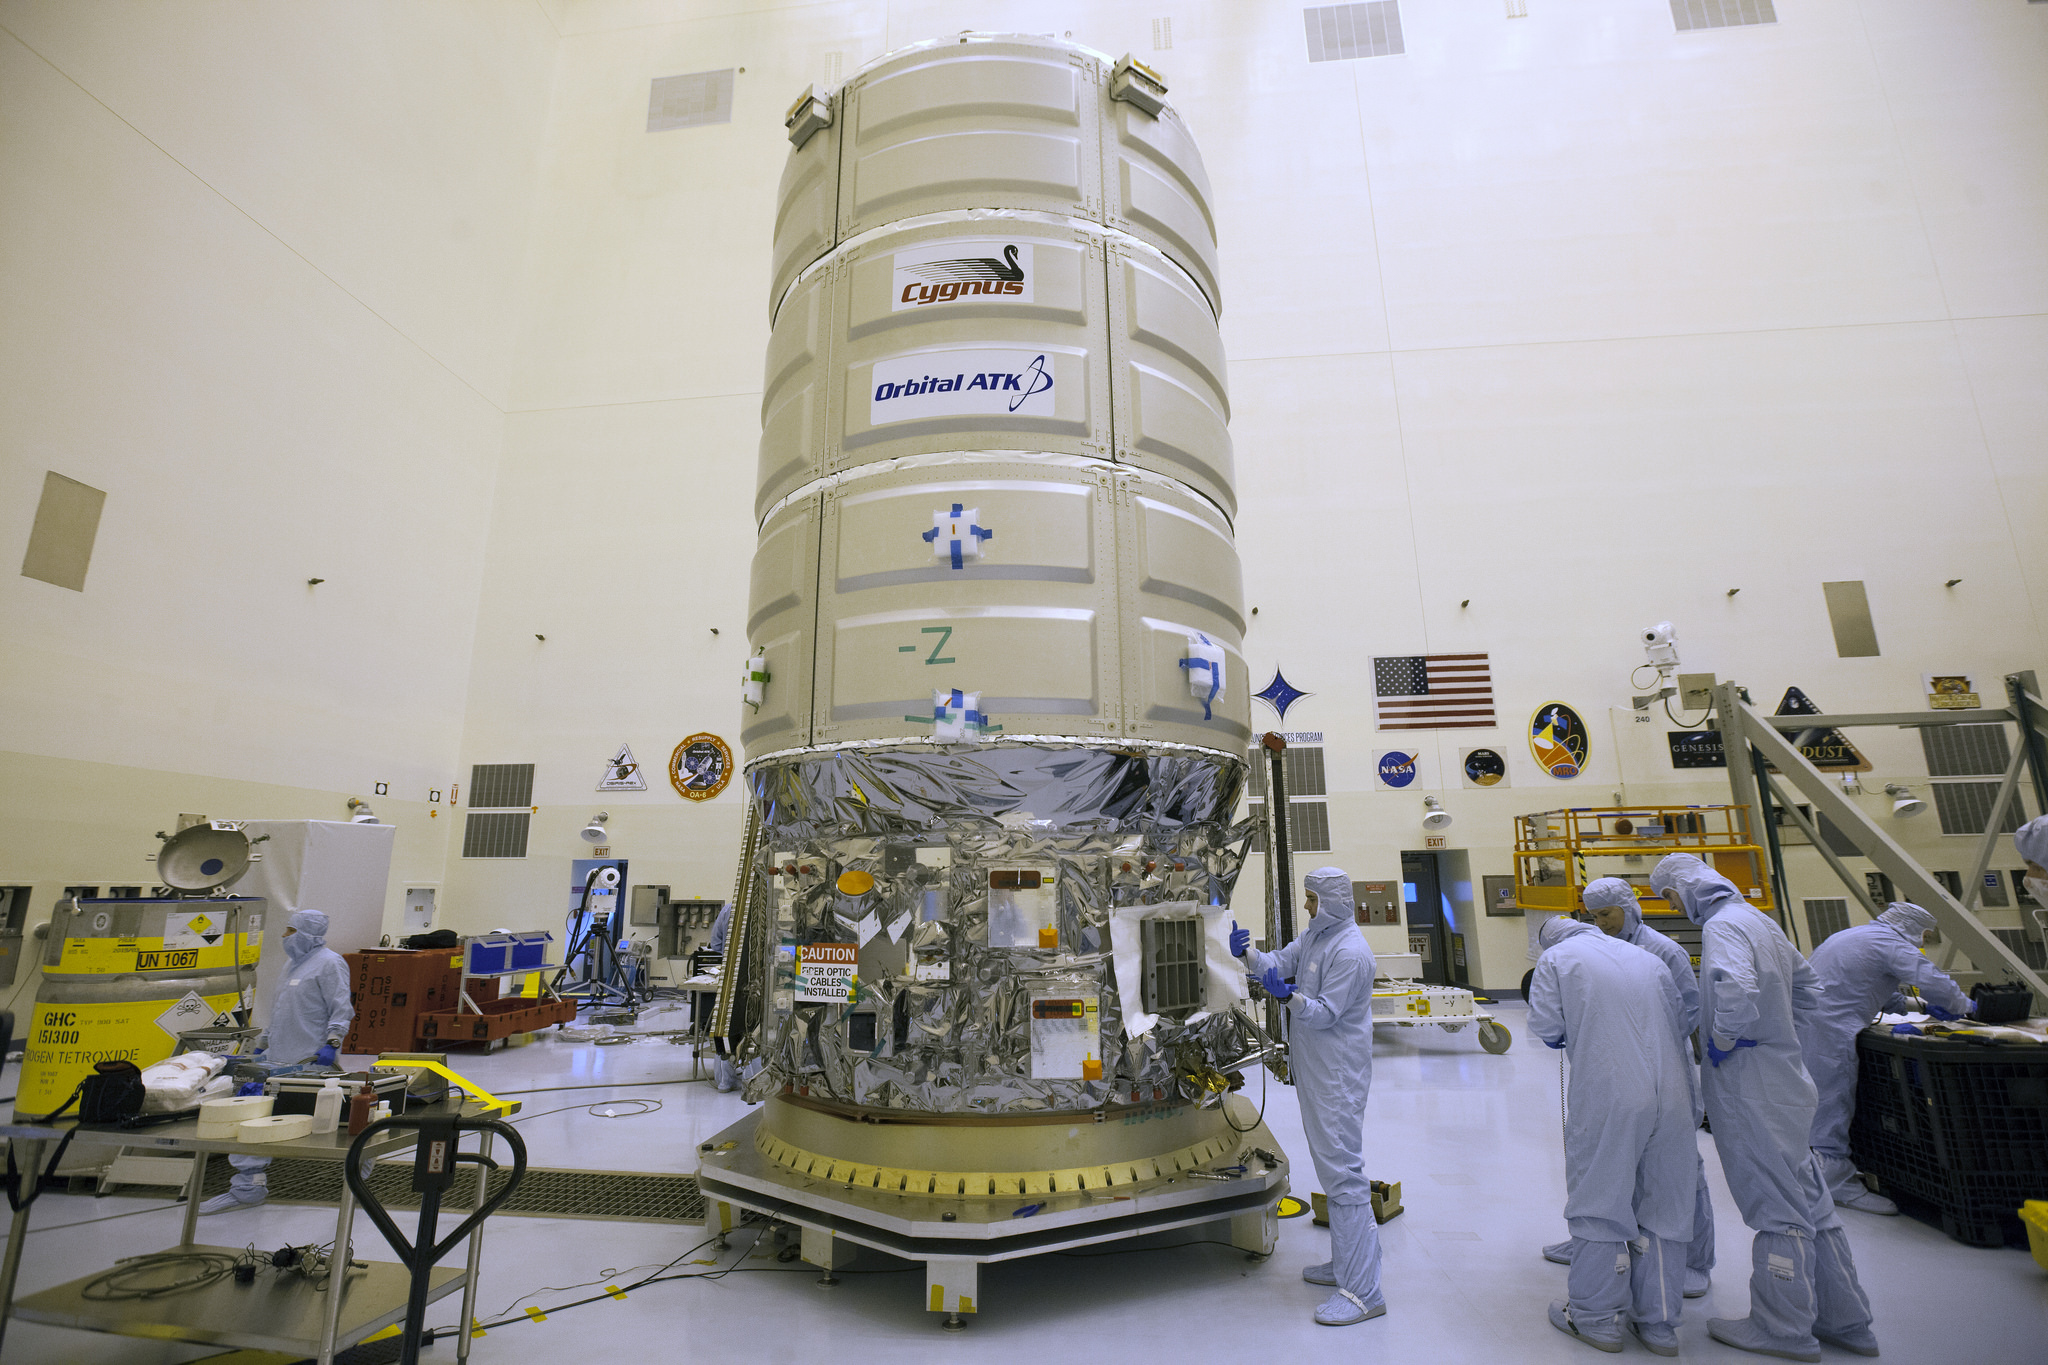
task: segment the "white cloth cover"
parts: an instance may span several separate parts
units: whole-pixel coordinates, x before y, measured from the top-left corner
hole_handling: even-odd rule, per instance
[[[1228,907],[1209,905],[1191,900],[1115,907],[1111,910],[1110,935],[1116,982],[1127,1036],[1137,1038],[1151,1031],[1158,1017],[1142,1011],[1142,920],[1156,917],[1175,918],[1197,913],[1203,918],[1206,972],[1204,1008],[1191,1019],[1227,1010],[1248,997],[1244,979],[1231,957],[1228,943],[1231,919]]]
[[[166,1113],[196,1107],[204,1099],[214,1097],[207,1088],[225,1067],[225,1058],[203,1050],[182,1054],[157,1062],[142,1070],[141,1076],[146,1092],[142,1109],[144,1113]]]

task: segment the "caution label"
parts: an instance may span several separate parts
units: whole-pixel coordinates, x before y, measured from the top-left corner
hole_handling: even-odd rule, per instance
[[[193,992],[173,1002],[162,999],[98,1004],[35,1004],[25,1045],[15,1112],[19,1115],[43,1115],[63,1103],[98,1061],[127,1060],[142,1068],[171,1055],[176,1035],[160,1021],[171,1020],[180,1028],[200,1028],[234,1008],[238,997],[233,991],[202,997]]]
[[[797,1000],[801,1002],[825,1002],[846,1001],[852,996],[857,968],[857,946],[850,943],[821,943],[798,946]]]

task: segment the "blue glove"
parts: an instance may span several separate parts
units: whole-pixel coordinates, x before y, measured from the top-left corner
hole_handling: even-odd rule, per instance
[[[1936,1020],[1944,1022],[1954,1022],[1959,1016],[1938,1006],[1931,1003],[1926,1003],[1926,1012]]]
[[[1268,967],[1259,980],[1269,997],[1283,1002],[1294,994],[1293,988],[1282,979],[1278,967]]]
[[[1566,1045],[1566,1038],[1560,1037],[1557,1041],[1545,1043],[1550,1048],[1556,1050],[1562,1050]]]
[[[1229,948],[1233,957],[1242,959],[1250,949],[1251,939],[1250,931],[1241,928],[1233,921],[1229,937]]]
[[[337,1050],[334,1044],[325,1044],[315,1052],[314,1059],[319,1065],[332,1067],[336,1063]]]
[[[248,1081],[241,1084],[235,1092],[236,1096],[262,1095],[264,1091],[264,1084],[259,1081]]]
[[[1712,1065],[1717,1068],[1725,1060],[1734,1055],[1735,1050],[1743,1048],[1753,1048],[1757,1046],[1756,1040],[1739,1039],[1735,1042],[1734,1047],[1726,1051],[1716,1048],[1710,1035],[1707,1042],[1707,1051]]]

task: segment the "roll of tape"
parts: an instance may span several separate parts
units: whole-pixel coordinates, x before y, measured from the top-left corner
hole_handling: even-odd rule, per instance
[[[314,1121],[310,1114],[291,1114],[287,1115],[269,1115],[243,1121],[237,1125],[235,1135],[237,1140],[250,1143],[270,1143],[288,1141],[310,1135]]]
[[[270,1115],[274,1102],[273,1096],[238,1096],[205,1101],[201,1104],[198,1119],[198,1136],[202,1138],[231,1139],[237,1136],[235,1129],[242,1122]]]

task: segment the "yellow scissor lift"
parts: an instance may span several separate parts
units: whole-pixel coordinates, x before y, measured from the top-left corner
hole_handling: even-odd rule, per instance
[[[1526,911],[1569,913],[1583,909],[1584,886],[1600,877],[1614,876],[1635,886],[1643,917],[1687,945],[1697,963],[1697,932],[1672,931],[1686,922],[1682,911],[1650,892],[1648,878],[1658,859],[1675,852],[1693,853],[1734,884],[1753,907],[1777,919],[1765,850],[1751,839],[1747,807],[1730,805],[1702,806],[1639,806],[1558,810],[1517,816],[1514,858],[1516,903]]]

